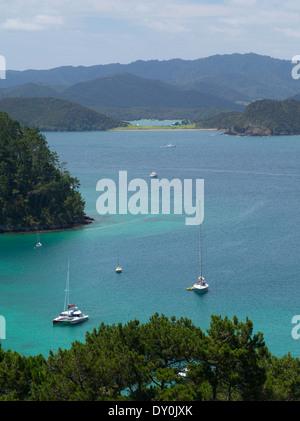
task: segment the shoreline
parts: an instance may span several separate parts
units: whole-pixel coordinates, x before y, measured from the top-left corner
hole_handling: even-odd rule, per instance
[[[95,220],[96,219],[86,216],[85,217],[85,221],[72,224],[73,225],[65,226],[60,226],[62,227],[57,226],[52,228],[48,227],[43,229],[44,228],[39,228],[39,229],[28,227],[30,228],[24,229],[15,229],[9,230],[3,231],[5,230],[0,230],[0,235],[7,235],[24,234],[43,233],[58,232],[70,230],[79,228],[86,225],[91,225]]]
[[[145,126],[135,125],[129,124],[129,125],[125,127],[121,127],[113,128],[106,131],[128,131],[151,130],[156,131],[158,130],[167,131],[180,130],[178,131],[187,130],[197,130],[195,131],[201,130],[199,131],[208,130],[219,130],[215,128],[201,128],[195,127],[195,124],[176,126],[167,125],[163,126],[160,125],[156,126],[155,125]]]

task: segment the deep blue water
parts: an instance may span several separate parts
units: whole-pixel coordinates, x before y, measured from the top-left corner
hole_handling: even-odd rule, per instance
[[[299,214],[300,148],[300,137],[253,138],[225,136],[215,131],[137,131],[70,133],[45,133],[50,149],[57,151],[61,162],[66,161],[68,170],[81,181],[81,194],[86,201],[86,213],[96,219],[92,225],[64,232],[41,233],[42,249],[35,249],[36,234],[0,235],[0,313],[6,319],[6,339],[1,340],[3,348],[15,350],[25,355],[48,354],[49,350],[57,351],[58,347],[69,348],[74,339],[84,341],[85,333],[102,323],[124,323],[135,318],[145,323],[156,312],[169,316],[188,317],[205,331],[209,326],[211,313],[231,317],[236,314],[241,321],[248,317],[254,322],[254,330],[263,332],[267,346],[274,355],[281,356],[289,352],[294,356],[300,356],[300,341],[292,338],[292,317],[300,313],[299,259],[300,218]],[[149,173],[154,170],[160,178],[204,179],[205,191],[203,234],[203,271],[211,289],[201,297],[186,289],[198,278],[198,242],[199,226],[185,226],[185,215],[118,215],[100,216],[96,210],[96,202],[100,193],[96,191],[97,181],[102,178],[117,179],[120,170],[128,172],[128,178],[143,178],[149,182]],[[52,326],[52,320],[63,308],[68,259],[70,263],[70,298],[81,310],[90,315],[90,320],[84,324],[70,327]],[[124,271],[119,276],[115,272],[118,253]],[[169,143],[175,144],[176,148],[160,148]]]

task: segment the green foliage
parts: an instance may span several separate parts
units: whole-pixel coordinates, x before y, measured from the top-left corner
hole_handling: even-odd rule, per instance
[[[217,397],[217,391],[220,386],[223,393],[226,393],[227,400],[231,400],[233,396],[239,397],[243,400],[256,400],[261,394],[261,390],[265,380],[265,376],[264,369],[258,365],[261,356],[265,351],[265,346],[261,332],[253,335],[253,323],[247,319],[245,323],[239,322],[236,317],[231,321],[226,317],[222,319],[216,316],[212,316],[211,326],[208,331],[209,337],[208,357],[211,365],[213,367],[212,374],[213,395],[214,399]]]
[[[41,356],[27,358],[9,350],[5,352],[0,348],[0,400],[65,401],[122,401],[126,400],[145,401],[271,400],[299,400],[300,380],[300,362],[289,354],[280,359],[272,356],[267,349],[261,333],[253,333],[253,323],[247,319],[244,323],[234,317],[232,321],[212,314],[210,328],[206,334],[189,319],[183,318],[176,320],[175,316],[170,319],[163,315],[153,314],[148,323],[142,324],[136,319],[123,325],[106,325],[102,323],[99,328],[87,333],[85,343],[75,341],[69,350],[59,349],[55,355],[51,350],[47,361]]]
[[[27,98],[48,97],[57,97],[58,93],[55,89],[45,86],[33,83],[27,83],[23,84],[0,89],[0,99],[9,98]]]
[[[210,107],[188,108],[153,106],[145,106],[122,108],[100,107],[96,106],[92,108],[99,112],[110,116],[117,119],[122,119],[128,121],[149,119],[162,120],[171,120],[184,119],[194,121],[205,119],[218,114],[223,110],[217,106]]]
[[[206,118],[201,121],[197,121],[196,126],[196,128],[210,129],[211,128],[221,130],[227,129],[232,126],[235,120],[236,120],[240,113],[235,111],[231,111],[233,112],[223,112],[213,116],[209,118]]]
[[[21,126],[17,121],[13,121],[4,113],[0,113],[0,227],[1,231],[51,228],[56,227],[71,226],[76,223],[84,223],[84,203],[78,190],[79,181],[60,165],[57,154],[49,150],[45,137],[36,129]]]
[[[300,360],[297,358],[293,358],[289,353],[281,358],[277,358],[271,355],[267,365],[267,380],[264,388],[265,390],[265,400],[282,401],[300,401]]]
[[[120,120],[108,117],[96,111],[75,103],[61,99],[48,97],[46,98],[8,98],[0,100],[0,110],[5,112],[13,119],[17,120],[22,124],[32,128],[39,127],[40,130],[47,131],[79,131],[108,130],[117,127],[126,125],[126,123]]]

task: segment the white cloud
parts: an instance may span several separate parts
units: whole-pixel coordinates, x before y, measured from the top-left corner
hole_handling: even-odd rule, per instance
[[[300,38],[300,30],[288,28],[275,28],[276,31],[279,32],[287,37],[296,38]]]
[[[56,15],[46,15],[40,14],[35,16],[30,20],[22,20],[18,18],[7,18],[5,22],[1,26],[2,28],[7,30],[24,31],[41,31],[48,28],[50,26],[59,25],[63,25],[63,17]]]
[[[168,59],[175,56],[190,59],[216,54],[253,51],[262,54],[285,57],[291,56],[297,53],[300,30],[300,0],[213,0],[118,0],[15,0],[0,0],[0,32],[7,32],[1,36],[7,41],[0,52],[8,54],[12,61],[18,56],[17,49],[32,57],[37,56],[40,63],[44,54],[45,64],[38,64],[50,68],[55,57],[55,66],[62,64],[83,64],[117,62],[128,62],[140,59]],[[52,50],[53,58],[48,54]],[[93,52],[100,55],[95,58]]]
[[[248,1],[242,0],[226,0],[226,4],[230,6],[237,6],[245,8],[245,7],[247,8],[252,7],[257,5],[257,0],[246,0]]]
[[[40,14],[35,17],[34,20],[37,24],[40,24],[45,26],[58,25],[62,25],[64,21],[64,20],[61,16],[57,15],[46,15]]]
[[[14,18],[8,18],[2,25],[3,30],[4,29],[12,30],[29,31],[38,31],[43,30],[43,27],[39,24],[38,24],[31,22],[23,22],[18,19]]]
[[[147,18],[143,20],[143,24],[147,27],[156,32],[167,33],[174,33],[174,34],[178,33],[189,32],[189,31],[188,27],[186,27],[181,23],[173,20],[163,19],[165,20],[159,19],[147,19]]]
[[[140,17],[145,18],[165,18],[172,19],[221,16],[227,13],[227,7],[222,5],[206,3],[198,4],[182,0],[127,0],[125,3],[124,0],[88,0],[90,7],[84,8],[86,12],[93,10],[96,12],[107,14],[114,13],[116,17],[121,17],[131,19],[136,19]]]

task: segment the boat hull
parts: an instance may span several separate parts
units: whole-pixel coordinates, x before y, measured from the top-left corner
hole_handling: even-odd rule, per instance
[[[201,286],[197,285],[194,285],[193,290],[195,292],[198,294],[202,294],[208,291],[209,285],[207,284],[203,286],[199,285]]]
[[[53,325],[57,324],[72,325],[81,323],[86,321],[90,318],[87,316],[83,316],[85,317],[75,318],[58,318],[53,320]]]

